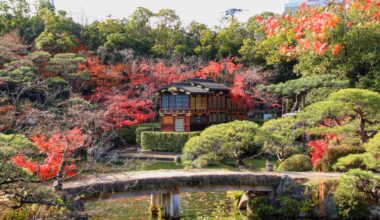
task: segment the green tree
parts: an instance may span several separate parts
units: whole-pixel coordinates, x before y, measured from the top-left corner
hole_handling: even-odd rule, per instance
[[[61,53],[63,54],[58,54],[49,60],[48,65],[46,68],[46,70],[52,73],[57,76],[61,76],[64,78],[68,76],[69,74],[73,74],[77,72],[78,66],[80,64],[85,62],[86,60],[82,57],[76,54],[72,53]]]
[[[0,2],[0,36],[6,33],[18,28],[21,25],[28,20],[28,13],[30,13],[30,7],[29,3],[25,0],[4,0]]]
[[[153,30],[154,42],[153,46],[151,47],[151,51],[155,56],[160,57],[168,57],[175,54],[183,55],[189,52],[190,48],[187,47],[186,43],[186,39],[185,30],[181,27],[181,23],[180,19],[174,10],[166,9],[162,9],[154,15],[156,20],[157,18],[156,28]]]
[[[243,45],[239,50],[239,54],[241,55],[241,59],[245,62],[250,63],[262,64],[266,64],[266,57],[261,56],[257,51],[257,47],[262,41],[266,39],[266,35],[264,26],[261,21],[276,15],[274,13],[268,12],[264,12],[260,14],[249,18],[246,24],[246,37],[243,41]]]
[[[39,11],[39,15],[44,21],[45,27],[44,31],[40,34],[36,40],[36,45],[38,49],[43,50],[54,53],[65,52],[69,51],[77,45],[76,38],[79,34],[81,29],[80,25],[76,23],[70,18],[66,17],[66,12],[62,11],[58,11],[57,13],[46,8],[44,8]]]
[[[367,151],[372,158],[372,160],[370,160],[374,163],[370,166],[378,170],[380,170],[380,133],[378,133],[366,143],[364,145],[365,150]]]
[[[215,57],[215,33],[204,24],[199,23],[195,22],[192,22],[188,27],[187,33],[189,40],[188,44],[192,48],[194,48],[194,53],[199,56],[206,60],[207,60],[211,59]]]
[[[125,28],[128,36],[128,47],[133,49],[136,54],[140,55],[149,54],[149,51],[152,46],[153,42],[152,29],[151,24],[151,20],[154,15],[155,14],[148,9],[143,7],[138,7],[129,18]]]
[[[325,88],[342,88],[348,86],[348,81],[346,80],[340,79],[335,76],[331,75],[323,75],[319,76],[310,76],[302,77],[298,79],[290,80],[283,83],[269,85],[262,88],[268,92],[281,95],[287,97],[294,98],[294,104],[291,110],[292,113],[300,109],[300,106],[305,106],[305,98],[308,93],[314,89]]]
[[[365,153],[359,154],[352,154],[345,157],[339,158],[338,162],[334,165],[334,169],[342,171],[342,170],[346,170],[354,168],[366,169],[370,169],[376,171],[380,171],[380,133],[378,133],[366,143],[363,146],[366,151]]]
[[[301,121],[307,126],[313,127],[315,131],[319,130],[323,133],[333,133],[346,135],[346,138],[351,137],[359,140],[362,144],[366,142],[378,132],[380,128],[380,94],[372,91],[360,89],[343,89],[333,93],[324,101],[315,103],[305,108],[298,116]],[[322,124],[326,125],[325,121],[331,121],[328,125],[321,128],[317,127]]]
[[[183,151],[185,160],[189,161],[193,165],[202,167],[213,161],[216,162],[222,162],[228,160],[234,160],[236,166],[242,165],[244,160],[261,153],[261,144],[260,142],[262,134],[257,124],[247,121],[235,121],[229,123],[216,125],[209,127],[202,132],[200,136],[191,138],[185,145]]]
[[[237,56],[239,50],[243,44],[243,39],[245,39],[246,32],[245,31],[243,24],[239,22],[235,19],[232,19],[229,24],[229,25],[219,30],[216,37],[216,44],[218,57],[222,58],[224,57],[228,57]]]
[[[303,135],[303,127],[299,125],[294,117],[288,116],[290,117],[284,117],[270,120],[265,122],[261,128],[266,134],[264,137],[264,143],[263,152],[274,155],[276,155],[279,160],[282,161],[293,154],[300,150],[296,146],[296,139]]]

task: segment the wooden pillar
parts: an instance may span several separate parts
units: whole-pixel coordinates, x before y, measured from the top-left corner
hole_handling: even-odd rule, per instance
[[[160,212],[162,201],[162,195],[160,194],[152,194],[150,203],[149,212],[151,216],[158,216]]]
[[[166,219],[170,218],[171,202],[171,194],[169,193],[165,193],[163,194],[162,195],[162,201],[161,199],[162,203],[161,205],[162,209],[162,217]]]
[[[162,194],[162,217],[166,219],[170,219],[175,220],[180,219],[180,197],[178,192],[174,192],[176,193],[166,193]]]
[[[174,220],[180,219],[180,196],[178,192],[174,192],[176,193],[171,193],[171,204],[170,215],[171,219],[176,219]]]

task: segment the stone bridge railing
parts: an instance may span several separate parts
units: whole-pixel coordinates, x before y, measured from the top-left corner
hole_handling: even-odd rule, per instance
[[[159,171],[130,172],[81,177],[64,183],[63,188],[63,194],[70,197],[81,195],[81,198],[88,199],[101,197],[104,198],[113,198],[146,195],[152,195],[152,202],[151,206],[161,207],[174,219],[179,217],[179,193],[184,192],[224,191],[231,190],[241,190],[257,192],[273,192],[281,183],[285,176],[293,179],[293,181],[303,182],[313,178],[337,178],[340,174],[326,173],[287,173],[265,172],[249,172],[222,170],[157,170]]]

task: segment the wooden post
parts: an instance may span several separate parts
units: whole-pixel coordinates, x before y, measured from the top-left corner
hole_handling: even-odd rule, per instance
[[[161,203],[162,201],[162,217],[166,219],[168,219],[175,220],[180,219],[180,199],[179,192],[175,192],[173,193],[166,193],[162,194],[162,198]]]
[[[171,219],[176,219],[174,220],[180,219],[180,196],[178,192],[174,192],[176,193],[171,193],[171,200],[170,215]]]
[[[162,201],[161,203],[162,198],[161,194],[152,194],[151,196],[151,200],[149,210],[150,215],[153,216],[158,216],[160,212]]]
[[[166,219],[169,218],[170,218],[171,202],[171,194],[169,193],[166,193],[162,194],[162,201],[161,199],[162,205],[161,203],[162,211],[162,217]]]

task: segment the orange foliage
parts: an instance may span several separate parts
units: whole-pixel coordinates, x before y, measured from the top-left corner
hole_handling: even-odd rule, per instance
[[[17,166],[25,169],[31,173],[38,176],[44,180],[48,180],[56,177],[62,164],[64,158],[66,164],[63,169],[63,174],[68,177],[72,176],[76,174],[77,167],[70,159],[70,155],[77,149],[85,146],[85,144],[87,137],[80,129],[74,127],[74,129],[65,131],[63,134],[60,132],[56,132],[48,138],[42,134],[31,138],[32,140],[40,151],[42,153],[46,155],[46,157],[43,162],[40,164],[27,159],[25,155],[18,155],[12,158],[12,162]],[[67,147],[67,151],[65,157],[64,156],[64,152]]]
[[[91,74],[92,78],[92,83],[93,83],[98,87],[112,88],[116,88],[118,89],[122,87],[123,86],[123,82],[126,78],[126,76],[122,74],[126,71],[126,66],[123,64],[115,65],[117,66],[111,65],[107,65],[101,64],[100,58],[98,57],[89,57],[86,64],[79,65],[79,70],[83,72],[87,71]]]

